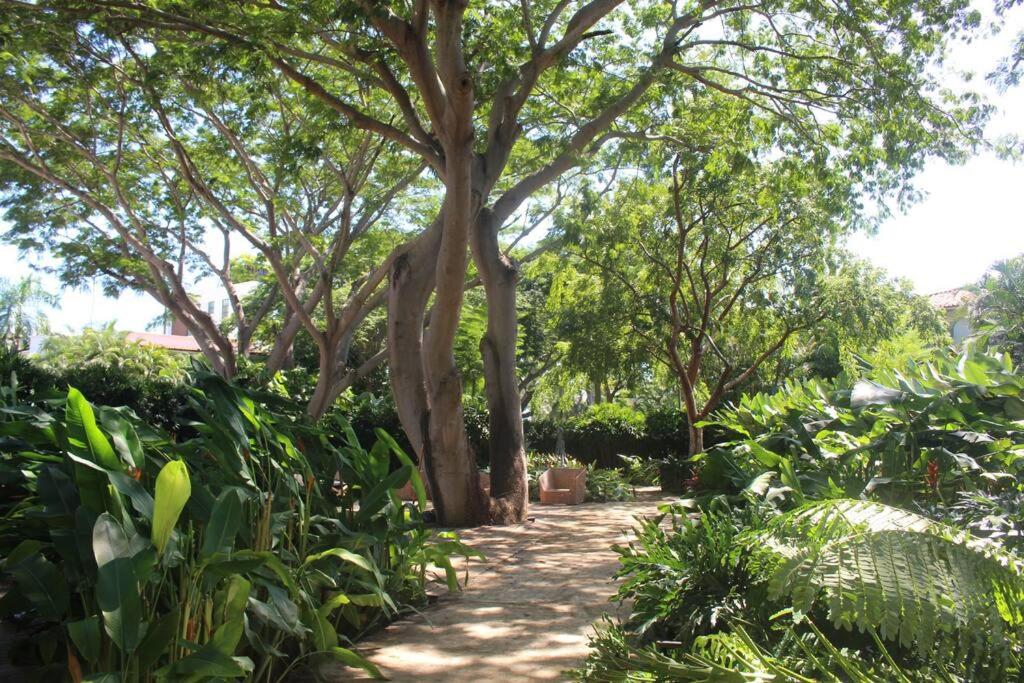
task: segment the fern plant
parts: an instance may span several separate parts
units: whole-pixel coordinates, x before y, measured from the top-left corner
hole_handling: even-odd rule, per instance
[[[1024,622],[1024,577],[1019,559],[996,544],[904,510],[874,502],[843,499],[810,504],[774,519],[765,531],[751,536],[750,548],[762,570],[769,576],[769,597],[779,600],[788,598],[797,616],[823,607],[836,627],[874,633],[913,651],[922,658],[933,660],[940,651],[947,658],[952,651],[969,660],[978,677],[1000,676],[1013,662]]]

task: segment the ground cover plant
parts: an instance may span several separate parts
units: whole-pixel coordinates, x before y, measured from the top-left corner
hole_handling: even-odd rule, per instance
[[[244,679],[270,681],[332,658],[379,675],[375,667],[354,650],[351,642],[408,608],[425,604],[426,571],[438,566],[452,589],[458,588],[450,556],[473,553],[453,536],[423,528],[423,486],[411,461],[382,430],[374,447],[364,450],[345,421],[319,426],[295,414],[287,402],[241,389],[199,369],[189,397],[190,417],[178,441],[140,421],[128,408],[95,407],[74,387],[64,397],[22,405],[9,387],[0,413],[3,495],[0,541],[4,575],[13,585],[1,602],[5,616],[17,615],[27,639],[22,663],[39,665],[40,680],[93,680],[116,681]],[[404,507],[392,491],[411,480],[420,495],[418,503]]]
[[[1019,677],[1024,653],[1024,566],[1014,551],[1019,545],[1024,378],[1016,372],[1008,356],[971,343],[958,355],[941,350],[900,370],[868,369],[863,380],[789,382],[777,392],[747,396],[712,418],[732,438],[696,458],[698,468],[690,497],[663,507],[660,516],[639,521],[636,540],[619,548],[621,585],[615,599],[632,601],[626,620],[602,625],[593,638],[591,655],[573,675],[582,680],[1003,680]]]

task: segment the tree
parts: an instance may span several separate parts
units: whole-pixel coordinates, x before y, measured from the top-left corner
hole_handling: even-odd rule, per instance
[[[988,329],[994,343],[1006,349],[1010,354],[1017,366],[1024,364],[1024,255],[995,263],[976,286],[979,296],[974,306],[974,316],[979,327]]]
[[[0,342],[4,347],[18,351],[27,349],[33,335],[46,330],[48,326],[46,309],[59,304],[59,298],[47,290],[36,276],[26,276],[13,283],[5,278],[0,278]]]
[[[770,112],[822,153],[845,155],[849,170],[870,191],[881,193],[903,187],[929,151],[956,156],[960,144],[950,138],[974,127],[980,112],[972,103],[933,99],[928,65],[939,56],[947,36],[977,23],[963,2],[902,1],[895,6],[860,3],[854,8],[820,4],[647,1],[624,6],[623,0],[545,0],[503,4],[449,0],[266,3],[61,2],[43,7],[5,0],[9,7],[134,31],[134,41],[187,54],[210,63],[234,58],[255,73],[277,72],[351,126],[374,133],[420,157],[441,183],[440,209],[420,234],[390,264],[388,351],[391,383],[403,427],[424,464],[441,520],[449,524],[521,520],[525,514],[527,496],[519,389],[515,378],[517,266],[499,248],[498,232],[530,196],[582,164],[604,145],[628,135],[645,135],[649,118],[670,117],[689,102],[672,94],[695,89],[722,92]],[[487,298],[487,332],[481,346],[490,419],[491,498],[482,494],[461,411],[461,385],[453,354],[470,252]],[[354,79],[360,87],[338,87],[341,74]],[[426,309],[434,306],[425,332]]]
[[[632,178],[567,227],[566,238],[578,245],[578,256],[591,270],[615,283],[607,296],[632,313],[631,337],[644,340],[648,350],[671,368],[688,418],[690,454],[703,451],[702,421],[729,396],[781,353],[800,331],[809,329],[829,314],[822,304],[821,279],[837,237],[852,229],[859,217],[848,202],[856,192],[839,166],[778,155],[774,135],[761,129],[762,120],[748,106],[711,95],[695,106],[708,114],[680,124],[672,139],[689,141],[686,147],[671,142],[659,149],[648,147],[647,154],[655,171],[647,178]],[[726,130],[746,140],[745,148],[717,144]],[[666,175],[657,175],[658,159],[663,160]]]
[[[857,373],[858,358],[869,356],[888,342],[893,342],[903,335],[910,334],[923,345],[940,346],[948,341],[946,326],[939,311],[924,297],[914,294],[910,283],[888,277],[887,272],[840,253],[837,265],[830,266],[830,273],[823,279],[821,298],[823,308],[828,314],[816,325],[799,336],[793,355],[779,365],[784,370],[800,367],[814,376],[834,377],[841,372]]]
[[[115,26],[75,23],[21,6],[12,15],[20,57],[9,60],[0,82],[4,95],[0,110],[0,181],[12,227],[7,236],[27,250],[45,245],[61,259],[60,276],[71,285],[99,276],[109,295],[126,288],[148,292],[185,324],[214,368],[224,376],[234,375],[237,355],[247,356],[254,332],[270,312],[284,302],[284,320],[268,350],[271,373],[284,366],[297,333],[304,330],[316,345],[319,357],[318,382],[307,409],[319,417],[346,386],[384,360],[381,353],[357,368],[346,368],[354,332],[369,311],[383,303],[386,268],[377,260],[358,273],[344,267],[349,249],[389,213],[395,201],[420,175],[422,164],[376,134],[310,115],[310,97],[291,82],[264,76],[227,59],[209,68],[210,63],[127,39]],[[208,275],[220,280],[231,306],[234,333],[221,329],[187,292],[191,280]],[[257,253],[270,279],[256,299],[243,302],[236,288],[235,264],[240,250]]]

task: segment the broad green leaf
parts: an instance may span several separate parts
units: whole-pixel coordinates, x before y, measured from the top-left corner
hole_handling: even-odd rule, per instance
[[[307,557],[302,566],[304,567],[317,561],[330,557],[337,558],[355,565],[367,571],[372,572],[374,568],[372,563],[366,558],[357,554],[342,548],[332,548]]]
[[[221,624],[214,633],[211,644],[226,655],[233,655],[244,632],[244,614],[251,589],[251,583],[243,577],[234,576],[225,589],[222,597],[223,607],[220,616]]]
[[[207,677],[228,679],[241,677],[254,669],[253,663],[248,658],[240,657],[234,657],[224,654],[211,644],[157,671],[158,677],[172,680],[176,680]]]
[[[73,387],[69,387],[65,412],[68,429],[68,440],[72,450],[104,468],[123,472],[123,465],[110,444],[97,425],[92,407],[81,393]]]
[[[201,556],[206,559],[217,553],[230,553],[234,546],[234,541],[242,520],[242,505],[237,492],[233,489],[228,489],[221,493],[213,508],[210,519],[204,530]]]
[[[136,651],[137,661],[141,670],[146,670],[152,668],[168,650],[178,630],[180,613],[177,605],[173,610],[156,619],[147,630],[146,634]]]
[[[134,428],[115,408],[100,408],[99,415],[100,421],[104,428],[110,436],[116,451],[120,456],[122,460],[137,468],[141,468],[146,464],[141,442]]]
[[[320,651],[326,651],[338,645],[338,637],[334,627],[321,612],[307,607],[302,608],[302,620],[306,627],[311,631],[313,643],[316,649]]]
[[[79,653],[90,663],[96,663],[100,657],[101,641],[100,621],[98,616],[91,616],[85,619],[73,622],[67,624],[68,633]]]
[[[8,570],[14,578],[23,597],[29,601],[43,620],[59,621],[67,610],[69,603],[69,594],[67,581],[56,565],[45,559],[42,555],[36,554],[26,558]]]
[[[418,507],[421,512],[426,508],[426,490],[418,469],[411,459],[404,451],[386,431],[380,428],[376,428],[375,433],[380,441],[388,445],[391,451],[403,465],[408,466],[411,470],[410,482],[416,495]]]
[[[126,654],[132,652],[140,643],[142,632],[142,608],[137,580],[132,559],[128,557],[118,557],[98,568],[96,590],[97,603],[102,611],[105,631],[114,643]]]
[[[385,678],[377,666],[354,651],[346,648],[339,647],[335,647],[328,651],[331,656],[349,667],[364,669],[369,675],[378,680],[385,680]]]
[[[402,486],[409,481],[413,468],[407,465],[399,468],[375,486],[360,500],[359,521],[364,523],[371,519],[390,501],[393,490]]]
[[[351,602],[347,595],[339,592],[333,595],[329,598],[318,608],[318,612],[325,617],[342,605],[348,604]]]
[[[175,460],[166,464],[157,476],[151,537],[158,552],[162,554],[177,521],[191,493],[191,487],[187,469],[184,462],[180,460]]]
[[[108,513],[103,513],[97,519],[93,528],[92,544],[97,566],[101,567],[114,559],[131,557],[131,552],[127,535],[119,523]]]

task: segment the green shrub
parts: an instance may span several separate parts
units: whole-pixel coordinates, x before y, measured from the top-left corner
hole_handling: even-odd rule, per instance
[[[311,424],[288,401],[243,390],[209,373],[197,373],[197,385],[189,391],[191,437],[178,443],[125,408],[94,407],[74,388],[63,401],[41,407],[8,407],[0,418],[0,452],[6,511],[0,523],[0,550],[5,578],[16,585],[1,601],[4,614],[25,613],[43,625],[21,651],[35,654],[51,678],[79,667],[88,676],[120,671],[120,681],[195,678],[277,680],[295,667],[331,658],[377,673],[375,668],[351,649],[352,641],[404,610],[424,603],[425,572],[430,565],[445,569],[451,589],[458,588],[449,556],[472,553],[452,535],[433,535],[423,527],[420,505],[403,506],[393,490],[409,481],[422,490],[416,469],[384,431],[373,448],[364,451],[347,422]]]
[[[878,503],[844,499],[809,504],[778,516],[760,498],[747,494],[744,505],[730,506],[720,496],[702,510],[682,505],[664,506],[662,516],[642,521],[634,541],[619,549],[622,567],[617,576],[625,579],[616,598],[631,601],[631,615],[621,624],[606,624],[592,640],[592,653],[575,675],[582,680],[860,680],[1014,680],[1020,675],[1024,625],[1024,573],[1019,559],[999,546],[921,516]]]
[[[628,501],[636,499],[633,487],[625,478],[619,469],[599,469],[593,463],[587,466],[586,495],[585,502],[601,502]]]
[[[958,358],[936,353],[928,362],[913,363],[903,371],[877,370],[851,386],[816,380],[788,383],[777,393],[746,396],[736,406],[717,412],[712,422],[734,437],[703,455],[700,480],[708,491],[737,490],[766,470],[772,470],[801,497],[865,496],[892,503],[915,501],[919,503],[953,502],[959,492],[1019,489],[1020,462],[1024,459],[1024,435],[1017,422],[1024,417],[1024,377],[1014,371],[1008,357],[969,347]]]

